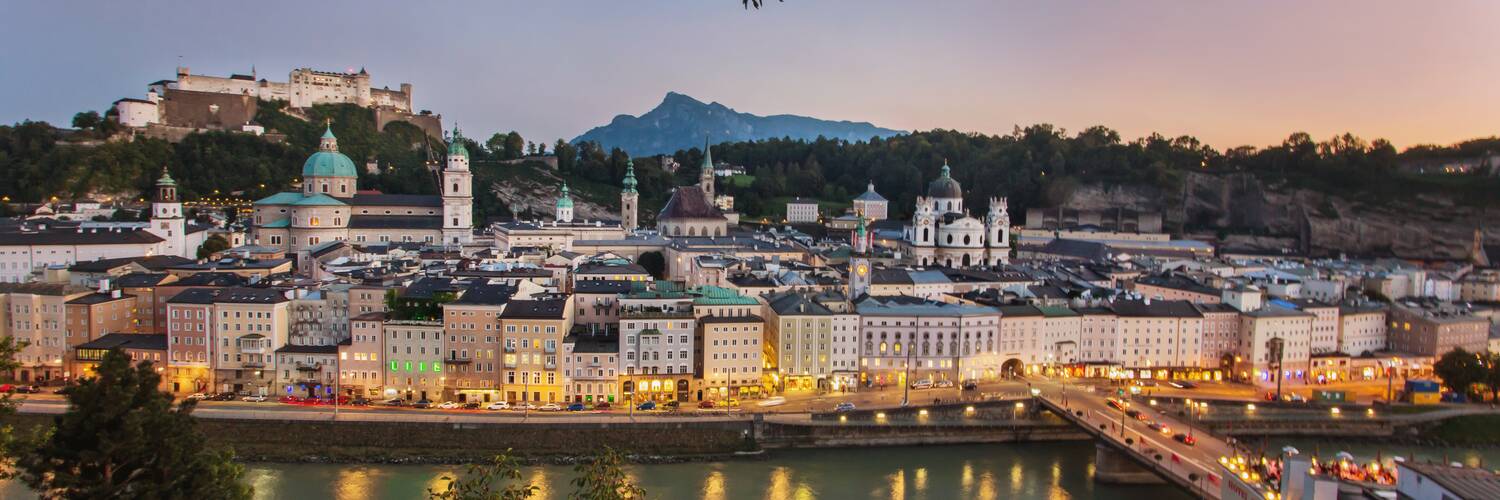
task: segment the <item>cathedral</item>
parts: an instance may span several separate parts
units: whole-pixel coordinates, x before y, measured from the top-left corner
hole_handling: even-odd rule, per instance
[[[969,215],[964,209],[963,191],[959,183],[951,177],[950,167],[945,162],[939,178],[929,184],[925,196],[918,196],[912,222],[904,228],[902,247],[911,262],[918,265],[951,267],[992,266],[1008,263],[1010,246],[1010,222],[1005,198],[990,198],[987,213],[982,221]]]
[[[674,189],[669,199],[657,216],[657,228],[661,235],[672,237],[718,237],[727,236],[730,227],[737,221],[737,216],[726,215],[715,203],[715,181],[714,166],[707,141],[704,148],[704,157],[698,185],[680,186]],[[634,180],[632,172],[629,178],[629,191],[634,192]],[[625,217],[634,221],[634,214],[630,214]],[[634,210],[633,202],[629,207],[630,211]]]
[[[255,244],[280,248],[288,252],[304,251],[333,241],[346,241],[362,244],[385,242],[416,242],[432,244],[461,245],[472,242],[472,174],[469,169],[469,157],[455,128],[444,167],[439,173],[439,195],[401,195],[356,190],[358,173],[353,160],[338,151],[337,139],[329,128],[321,138],[318,150],[305,161],[302,173],[302,190],[298,192],[281,192],[254,202],[252,224]]]

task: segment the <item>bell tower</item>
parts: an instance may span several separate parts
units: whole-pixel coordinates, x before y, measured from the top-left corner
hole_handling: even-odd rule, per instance
[[[463,143],[459,128],[455,125],[452,135],[445,166],[442,172],[440,189],[443,207],[443,218],[442,233],[444,243],[461,245],[472,242],[473,206],[472,173],[469,169],[469,155]]]
[[[869,256],[872,250],[871,236],[866,226],[863,212],[855,214],[858,218],[858,223],[851,236],[851,250],[849,262],[848,298],[852,300],[868,293],[870,287],[872,270]]]
[[[989,265],[998,265],[1008,263],[1010,244],[1009,240],[1010,232],[1010,220],[1007,209],[1007,200],[1004,196],[999,198],[989,198],[989,209],[985,219],[986,237],[986,244],[989,256]]]
[[[156,183],[157,192],[153,202],[150,223],[148,231],[164,240],[161,244],[161,254],[193,258],[197,249],[186,249],[186,223],[177,190],[177,184],[170,176],[167,169],[163,167],[161,176]]]
[[[700,187],[703,191],[707,202],[711,204],[714,203],[715,194],[714,187],[715,181],[714,164],[712,160],[709,141],[706,137],[704,149],[704,159],[701,167],[700,176]]]
[[[632,231],[638,228],[638,204],[639,194],[637,190],[637,181],[635,177],[632,160],[627,160],[627,170],[622,184],[621,199],[621,220],[622,228],[627,231]]]

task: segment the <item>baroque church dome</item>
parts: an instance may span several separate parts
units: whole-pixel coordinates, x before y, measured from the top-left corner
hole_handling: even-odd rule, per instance
[[[358,173],[354,162],[347,156],[338,151],[336,138],[329,127],[325,132],[320,141],[319,150],[310,156],[304,163],[302,174],[303,178],[314,177],[357,177]]]
[[[951,178],[950,171],[950,167],[945,163],[942,168],[940,177],[929,184],[927,191],[927,196],[931,198],[962,198],[963,196],[960,184],[955,180]]]

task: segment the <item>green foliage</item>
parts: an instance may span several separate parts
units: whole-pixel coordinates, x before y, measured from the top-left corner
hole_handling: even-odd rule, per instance
[[[216,234],[206,239],[200,246],[197,251],[197,258],[204,259],[208,258],[213,254],[230,248],[229,242],[221,235]]]
[[[442,317],[442,305],[458,298],[454,292],[434,292],[431,298],[418,298],[402,296],[394,289],[386,291],[385,301],[389,317],[394,320],[440,321]]]
[[[471,464],[463,478],[445,475],[441,478],[448,482],[442,491],[427,489],[429,498],[433,500],[518,500],[532,497],[539,491],[539,487],[524,482],[518,463],[509,456],[510,450],[496,456],[487,464]]]
[[[1443,383],[1454,391],[1465,395],[1469,394],[1474,385],[1483,381],[1487,376],[1488,370],[1483,355],[1469,352],[1461,348],[1456,348],[1441,357],[1433,366],[1433,373],[1442,379]]]
[[[655,251],[642,253],[636,261],[656,279],[664,279],[666,267],[666,261],[664,256],[661,252]]]
[[[78,112],[73,116],[71,123],[74,128],[83,129],[91,129],[96,127],[100,124],[102,119],[98,112],[94,111]]]
[[[14,437],[12,427],[8,425],[0,426],[0,479],[8,479],[14,477],[17,451],[23,444]],[[15,356],[28,344],[11,336],[0,337],[0,374],[8,378],[20,365]],[[0,417],[4,417],[14,412],[16,403],[12,398],[12,393],[7,393],[0,395]]]
[[[576,476],[571,482],[576,489],[568,498],[575,500],[624,500],[645,498],[645,490],[633,483],[622,468],[624,457],[607,445],[600,453],[585,461],[578,463],[574,469]]]
[[[111,350],[99,364],[96,377],[83,378],[67,392],[68,411],[55,419],[55,429],[48,437],[19,457],[20,477],[44,498],[130,498],[231,499],[251,497],[251,488],[242,482],[243,468],[232,460],[232,452],[210,449],[191,415],[195,403],[187,400],[174,408],[171,396],[157,389],[161,379],[149,361],[132,368],[128,354]]]

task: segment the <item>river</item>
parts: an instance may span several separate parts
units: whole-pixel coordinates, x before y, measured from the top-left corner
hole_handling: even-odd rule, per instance
[[[628,466],[627,471],[654,499],[959,499],[1134,499],[1171,500],[1191,497],[1173,486],[1116,486],[1096,484],[1092,479],[1095,446],[1090,442],[1049,443],[803,450],[773,452],[765,458],[717,462]],[[444,475],[463,471],[460,466],[299,464],[247,463],[246,479],[254,486],[257,500],[340,499],[421,499],[428,488],[442,488]],[[1383,453],[1422,459],[1460,461],[1472,466],[1500,464],[1500,448],[1440,448],[1396,445]],[[1264,446],[1273,451],[1289,444],[1306,453],[1332,457],[1337,451],[1349,451],[1364,460],[1382,449],[1379,442],[1291,440],[1270,440]],[[570,492],[571,466],[536,466],[523,468],[525,479],[541,488],[537,499],[560,499]],[[30,498],[34,495],[18,484],[0,482],[0,498]]]
[[[1092,480],[1094,445],[1088,442],[1046,443],[782,451],[763,459],[717,462],[629,466],[627,470],[653,499],[842,499],[865,498],[893,499],[983,499],[1150,498],[1154,500],[1189,499],[1188,495],[1172,486],[1112,486],[1095,484]],[[248,463],[246,478],[254,486],[257,499],[423,499],[428,488],[441,488],[443,475],[464,470],[457,466],[280,464]],[[571,467],[560,466],[525,467],[524,476],[541,489],[537,499],[564,499],[570,490]],[[0,485],[0,498],[27,498],[33,495],[16,484]]]

